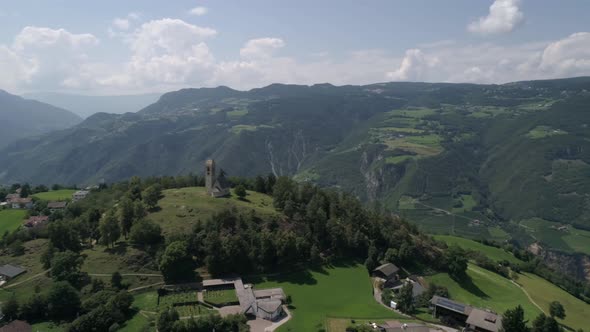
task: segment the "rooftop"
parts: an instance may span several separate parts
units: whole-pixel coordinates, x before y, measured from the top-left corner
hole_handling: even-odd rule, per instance
[[[7,265],[0,266],[0,274],[9,278],[13,278],[25,272],[27,270],[21,267],[15,266],[9,264],[5,264]]]
[[[391,263],[386,263],[374,269],[373,272],[379,272],[383,274],[388,277],[388,278],[393,276],[399,271],[398,267]]]
[[[496,332],[500,330],[501,324],[501,317],[496,314],[492,312],[476,308],[473,308],[467,319],[466,323],[473,326],[489,331]]]

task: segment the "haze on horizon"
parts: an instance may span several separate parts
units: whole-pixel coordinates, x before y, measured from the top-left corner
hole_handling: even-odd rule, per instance
[[[15,93],[57,92],[89,95],[130,94],[168,91],[186,87],[206,87],[224,85],[237,89],[248,89],[275,83],[310,84],[328,82],[334,84],[363,84],[388,81],[503,83],[512,81],[590,75],[590,31],[585,14],[590,11],[590,2],[582,0],[563,1],[547,0],[459,0],[452,3],[442,1],[412,0],[359,2],[330,0],[319,3],[309,0],[278,4],[271,0],[239,1],[121,1],[82,2],[66,0],[48,2],[7,0],[0,7],[0,88]]]

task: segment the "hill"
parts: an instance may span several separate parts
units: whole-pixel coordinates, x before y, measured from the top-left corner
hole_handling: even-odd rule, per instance
[[[590,198],[584,194],[590,191],[590,139],[587,128],[590,118],[586,105],[590,102],[590,77],[568,79],[520,82],[498,85],[430,83],[384,83],[359,86],[335,86],[328,84],[308,86],[275,84],[245,92],[225,87],[181,90],[165,94],[155,103],[136,113],[118,114],[97,113],[75,127],[13,144],[0,151],[0,182],[7,184],[17,182],[83,184],[93,184],[103,179],[109,182],[134,176],[151,176],[199,173],[203,160],[212,157],[232,176],[253,176],[263,174],[288,175],[326,187],[335,187],[355,195],[367,202],[378,202],[381,206],[417,223],[427,232],[501,241],[514,238],[524,247],[538,240],[528,229],[518,226],[521,220],[540,218],[555,224],[572,224],[581,229],[590,228]],[[571,245],[576,252],[580,243]]]
[[[106,112],[107,113],[121,114],[129,112],[135,112],[157,101],[161,94],[154,93],[150,94],[126,95],[98,96],[78,95],[59,93],[28,93],[25,97],[38,100],[44,102],[69,110],[81,117],[86,118],[96,113]]]
[[[7,145],[8,143],[57,130],[68,128],[81,122],[80,117],[66,110],[44,103],[34,100],[24,99],[21,97],[7,93],[6,91],[0,90],[0,117],[2,120],[0,123],[0,147]]]

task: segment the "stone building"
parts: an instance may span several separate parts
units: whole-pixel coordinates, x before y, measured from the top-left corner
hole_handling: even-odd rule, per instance
[[[217,177],[216,172],[216,167],[215,162],[212,158],[206,161],[205,170],[205,183],[207,190],[208,194],[215,198],[229,196],[230,194],[230,185],[229,181],[225,178],[225,172],[220,168],[220,173]]]

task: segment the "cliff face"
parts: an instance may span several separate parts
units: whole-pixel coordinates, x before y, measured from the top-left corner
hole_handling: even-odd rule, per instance
[[[368,150],[362,153],[360,164],[360,171],[364,178],[366,187],[366,196],[369,201],[373,202],[383,197],[383,194],[387,192],[395,186],[404,175],[405,166],[398,166],[386,163],[383,154],[379,151],[374,151]]]
[[[528,250],[534,254],[542,258],[547,265],[553,269],[564,272],[566,274],[574,277],[580,280],[585,280],[590,281],[590,256],[582,254],[569,254],[544,248],[535,242],[529,246]]]

